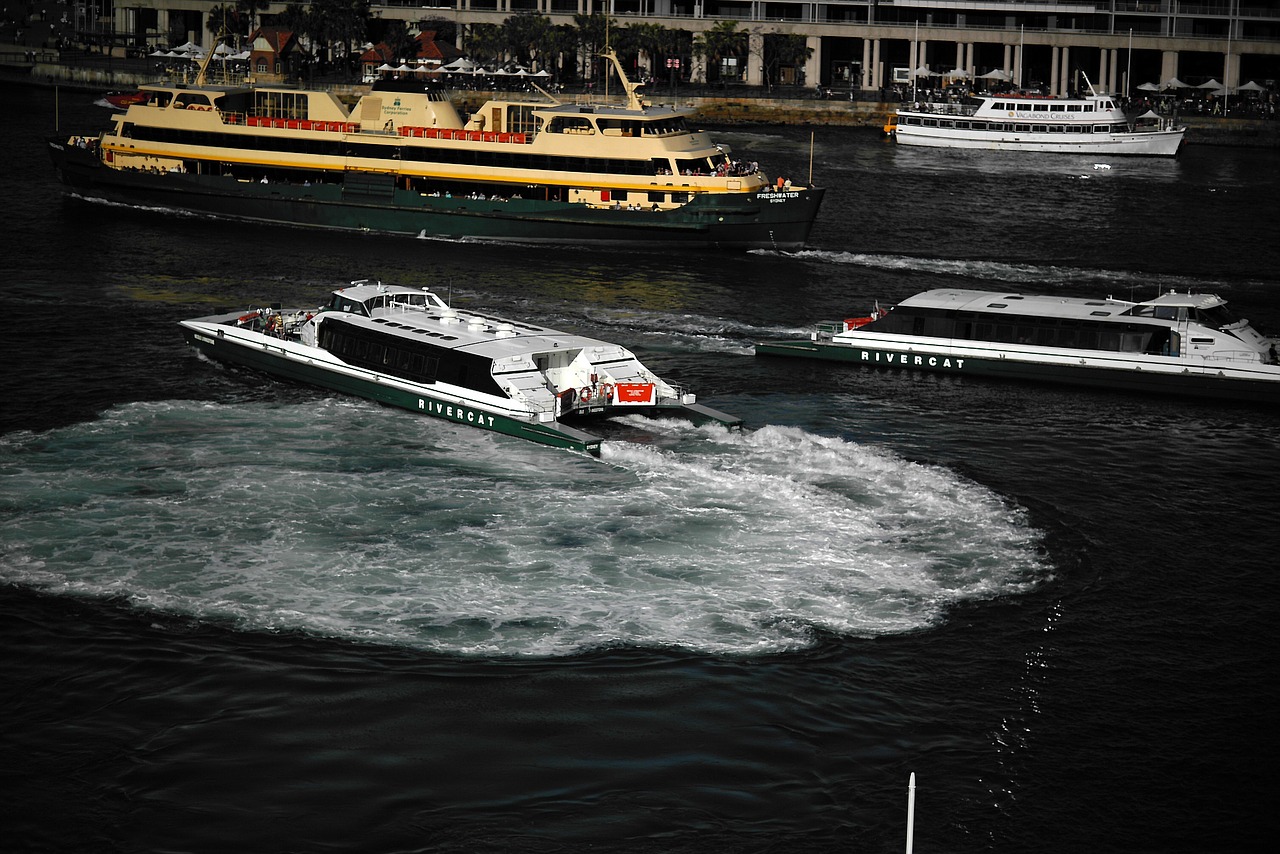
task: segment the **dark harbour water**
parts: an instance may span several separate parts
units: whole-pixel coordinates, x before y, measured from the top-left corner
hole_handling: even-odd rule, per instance
[[[1280,421],[1267,409],[753,358],[750,344],[943,284],[1125,297],[1171,288],[1219,292],[1263,331],[1280,332],[1280,157],[1273,152],[1190,147],[1173,162],[969,155],[895,149],[870,133],[814,128],[814,174],[830,191],[809,250],[795,255],[522,248],[264,228],[63,199],[41,145],[54,120],[52,92],[13,90],[0,214],[8,327],[0,342],[0,764],[7,794],[0,805],[5,850],[76,852],[783,852],[901,851],[909,772],[917,773],[917,852],[1257,851],[1274,839],[1277,753]],[[666,422],[617,425],[599,461],[272,381],[202,361],[184,347],[175,320],[255,303],[318,304],[330,288],[358,276],[440,288],[457,302],[618,341],[749,425],[742,435]],[[733,148],[801,179],[808,173],[810,128],[724,131]],[[62,127],[97,127],[108,115],[89,96],[62,94]]]

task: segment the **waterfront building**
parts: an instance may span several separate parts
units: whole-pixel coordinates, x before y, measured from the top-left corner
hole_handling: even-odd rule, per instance
[[[547,15],[555,25],[572,24],[576,14],[607,13],[621,25],[644,22],[700,34],[727,20],[737,21],[746,35],[746,55],[730,57],[711,76],[695,56],[682,57],[680,78],[697,83],[712,77],[754,86],[765,83],[765,36],[777,33],[803,36],[812,53],[802,67],[787,69],[780,82],[849,90],[883,91],[938,75],[972,79],[999,70],[1016,86],[1038,86],[1052,94],[1066,94],[1078,86],[1078,72],[1085,72],[1099,89],[1134,94],[1138,85],[1177,81],[1194,86],[1213,80],[1231,89],[1251,81],[1274,91],[1280,76],[1280,4],[1258,0],[1062,0],[1021,3],[1014,0],[372,0],[371,15],[411,22],[433,17],[457,23],[459,48],[466,26],[499,23],[520,12]],[[74,9],[71,19],[150,47],[181,37],[208,44],[211,38],[203,23],[214,3],[207,0],[43,0],[59,9]],[[667,78],[648,57],[639,58],[640,69]],[[285,2],[270,2],[260,15],[283,13]]]

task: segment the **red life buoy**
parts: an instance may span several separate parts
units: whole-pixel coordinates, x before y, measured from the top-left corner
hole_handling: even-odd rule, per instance
[[[611,383],[603,383],[600,388],[600,398],[607,403],[612,400],[614,391],[614,385]]]
[[[591,400],[592,396],[592,390],[590,386],[584,387],[580,390],[579,395],[580,399],[585,402]]]

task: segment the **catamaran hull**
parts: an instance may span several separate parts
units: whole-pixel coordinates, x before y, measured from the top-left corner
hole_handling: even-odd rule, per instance
[[[497,200],[425,196],[355,172],[343,182],[308,185],[257,182],[226,176],[123,170],[104,165],[91,155],[50,139],[50,154],[64,184],[83,196],[132,205],[167,208],[236,219],[298,226],[452,239],[471,238],[531,243],[695,245],[701,247],[793,250],[804,247],[824,193],[822,188],[700,195],[681,208],[669,210],[615,210],[554,201],[516,198]]]
[[[1127,134],[1094,134],[1090,135],[1014,133],[971,133],[963,135],[938,129],[899,125],[894,132],[898,144],[924,147],[1097,155],[1176,156],[1183,138],[1184,130],[1156,131]]]
[[[1148,365],[1092,364],[1103,360],[1095,356],[1071,357],[1074,363],[1024,361],[1012,354],[996,355],[957,355],[956,350],[913,344],[910,352],[872,346],[808,340],[760,342],[755,348],[757,355],[787,356],[855,363],[866,367],[907,370],[1086,386],[1135,392],[1179,395],[1275,405],[1280,403],[1280,367],[1259,365],[1253,368],[1196,368],[1189,365],[1174,365],[1160,370]]]
[[[186,342],[210,358],[259,371],[278,377],[359,397],[407,410],[556,447],[598,454],[601,438],[557,422],[541,423],[535,420],[520,420],[451,398],[418,391],[410,391],[380,379],[376,373],[355,369],[345,374],[320,363],[291,353],[288,348],[269,344],[253,345],[220,336],[214,331],[181,323]]]
[[[180,324],[187,343],[210,358],[297,382],[363,398],[418,413],[551,446],[599,455],[602,438],[559,421],[542,421],[534,414],[524,417],[513,417],[476,403],[421,387],[409,389],[392,377],[350,366],[339,366],[310,357],[300,349],[264,336],[257,339],[244,340],[219,334],[216,323],[185,321]],[[625,412],[655,417],[672,416],[698,423],[741,424],[738,419],[697,403],[660,403],[652,406],[627,406]]]

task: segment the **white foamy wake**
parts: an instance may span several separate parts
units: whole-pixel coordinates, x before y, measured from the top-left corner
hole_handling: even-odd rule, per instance
[[[728,655],[778,651],[812,644],[815,628],[854,636],[907,631],[939,621],[951,603],[1018,592],[1040,580],[1039,535],[996,495],[943,469],[909,463],[888,452],[783,427],[739,434],[677,421],[634,419],[652,435],[652,444],[605,442],[602,461],[358,402],[327,400],[303,405],[134,404],[108,411],[99,421],[37,435],[17,434],[0,441],[0,580],[51,591],[123,598],[141,607],[223,621],[248,629],[299,631],[464,654],[563,655],[608,645],[667,645]]]
[[[1053,265],[1011,263],[979,259],[952,259],[821,250],[801,250],[793,253],[796,257],[829,264],[944,275],[979,281],[963,286],[991,289],[992,284],[1008,284],[1033,287],[1068,285],[1078,286],[1085,285],[1107,288],[1109,294],[1121,299],[1150,298],[1161,292],[1175,290],[1199,292],[1219,290],[1242,284],[1227,281],[1139,271],[1095,269]]]

